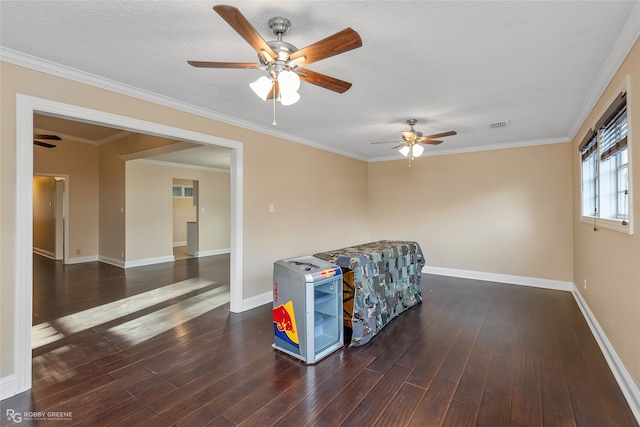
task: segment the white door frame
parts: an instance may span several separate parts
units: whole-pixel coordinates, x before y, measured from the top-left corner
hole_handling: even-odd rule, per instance
[[[242,143],[192,131],[59,102],[17,93],[16,98],[16,164],[15,247],[14,276],[14,326],[13,331],[15,388],[17,393],[30,389],[32,379],[31,348],[33,266],[32,255],[33,187],[33,113],[42,113],[90,123],[103,124],[135,132],[148,134],[209,145],[222,146],[231,149],[231,160],[230,179],[231,183],[230,260],[230,311],[235,312],[243,312],[243,258],[243,147]]]

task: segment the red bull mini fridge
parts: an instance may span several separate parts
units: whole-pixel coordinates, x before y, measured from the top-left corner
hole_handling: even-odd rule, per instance
[[[274,348],[299,359],[308,364],[313,364],[343,346],[342,289],[342,273],[340,267],[312,256],[304,256],[274,262],[273,283],[273,318],[275,339]]]

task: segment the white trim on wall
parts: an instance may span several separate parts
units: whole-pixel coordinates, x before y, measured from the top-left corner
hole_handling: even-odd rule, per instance
[[[245,310],[249,310],[260,306],[269,303],[273,302],[273,291],[270,291],[248,298],[243,301],[243,306]]]
[[[175,261],[174,255],[169,255],[171,256],[167,256],[151,258],[138,259],[130,261],[124,261],[124,268],[128,268],[135,267],[144,266],[162,263],[171,262]]]
[[[605,358],[638,423],[640,423],[640,390],[633,380],[614,348],[581,294],[578,287],[574,284],[572,291],[573,296]]]
[[[573,127],[569,136],[569,140],[573,140],[580,129],[586,121],[592,110],[608,86],[640,36],[640,2],[637,2],[628,17],[620,32],[618,37],[598,74],[593,86],[587,96],[580,112],[576,117]]]
[[[112,257],[98,256],[98,261],[108,264],[116,266],[121,268],[125,268],[125,263],[123,260],[119,259],[111,258]]]
[[[283,132],[272,126],[261,125],[218,113],[212,110],[197,106],[122,83],[33,56],[8,48],[0,46],[0,57],[3,61],[77,82],[135,98],[218,121],[279,138],[291,141],[355,159],[367,161],[365,157],[355,155],[346,151],[322,144],[315,141]]]
[[[570,282],[529,277],[464,270],[429,266],[422,268],[422,273],[501,283],[534,287],[571,292],[606,360],[637,421],[640,423],[640,390],[633,380],[605,333],[575,284]]]
[[[16,389],[16,383],[14,375],[10,375],[5,377],[0,378],[0,400],[2,400],[17,394]]]
[[[571,291],[573,288],[573,282],[562,281],[523,276],[502,274],[486,272],[429,266],[425,266],[422,270],[423,273],[430,274],[463,278],[509,284],[526,286],[565,291]]]
[[[12,384],[13,395],[31,388],[32,375],[31,368],[32,285],[33,281],[32,270],[33,236],[32,232],[33,192],[33,149],[32,138],[34,113],[43,113],[93,123],[100,123],[130,131],[165,137],[202,144],[221,146],[231,149],[231,202],[230,311],[235,312],[244,311],[243,294],[243,166],[243,147],[242,143],[188,130],[164,125],[23,94],[16,94],[16,189],[15,219],[14,298],[13,312],[14,324],[14,368]]]
[[[231,249],[229,248],[223,248],[221,249],[215,249],[203,251],[197,251],[196,253],[196,257],[203,257],[212,256],[231,253]]]

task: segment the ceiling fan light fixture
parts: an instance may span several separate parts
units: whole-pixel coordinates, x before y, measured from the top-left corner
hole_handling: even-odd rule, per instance
[[[273,80],[267,76],[263,76],[253,82],[249,84],[250,87],[256,95],[264,101],[266,101],[267,98],[272,89],[273,85]]]
[[[402,138],[407,141],[409,141],[415,139],[415,135],[414,132],[410,131],[403,131],[402,134]]]
[[[423,146],[419,144],[416,144],[412,146],[412,153],[413,157],[418,157],[422,155],[424,151],[424,147]]]
[[[399,152],[406,158],[411,150],[411,148],[407,145],[406,145],[401,148],[400,148]]]
[[[294,92],[298,90],[300,86],[300,78],[294,71],[284,70],[279,73],[277,77],[278,82],[281,90],[288,92]]]
[[[279,95],[281,104],[285,106],[291,105],[297,102],[300,98],[300,96],[297,92],[300,86],[300,78],[294,71],[284,70],[278,74],[277,78],[279,89]]]
[[[294,92],[287,94],[286,93],[281,91],[279,95],[279,99],[281,104],[284,106],[288,106],[294,104],[300,99],[300,95],[296,92]]]

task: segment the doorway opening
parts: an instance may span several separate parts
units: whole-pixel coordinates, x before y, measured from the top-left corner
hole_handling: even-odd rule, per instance
[[[197,195],[198,191],[198,181],[174,178],[172,184],[173,244],[173,254],[175,260],[197,257],[199,249],[199,216],[198,199]]]
[[[27,390],[31,387],[32,376],[31,367],[31,328],[32,324],[33,244],[33,117],[36,113],[96,124],[101,124],[139,133],[164,137],[204,145],[225,147],[231,150],[230,187],[231,198],[230,245],[230,312],[243,312],[242,283],[242,214],[243,187],[242,170],[243,145],[238,142],[192,131],[59,102],[18,94],[16,98],[16,164],[18,168],[16,174],[16,211],[26,213],[16,217],[16,235],[21,236],[15,243],[14,309],[13,313],[14,323],[14,388],[17,393]]]
[[[35,172],[33,186],[33,251],[38,254],[66,264],[68,257],[67,247],[68,237],[68,217],[66,213],[68,209],[68,192],[66,188],[69,179],[68,175],[39,173]]]

